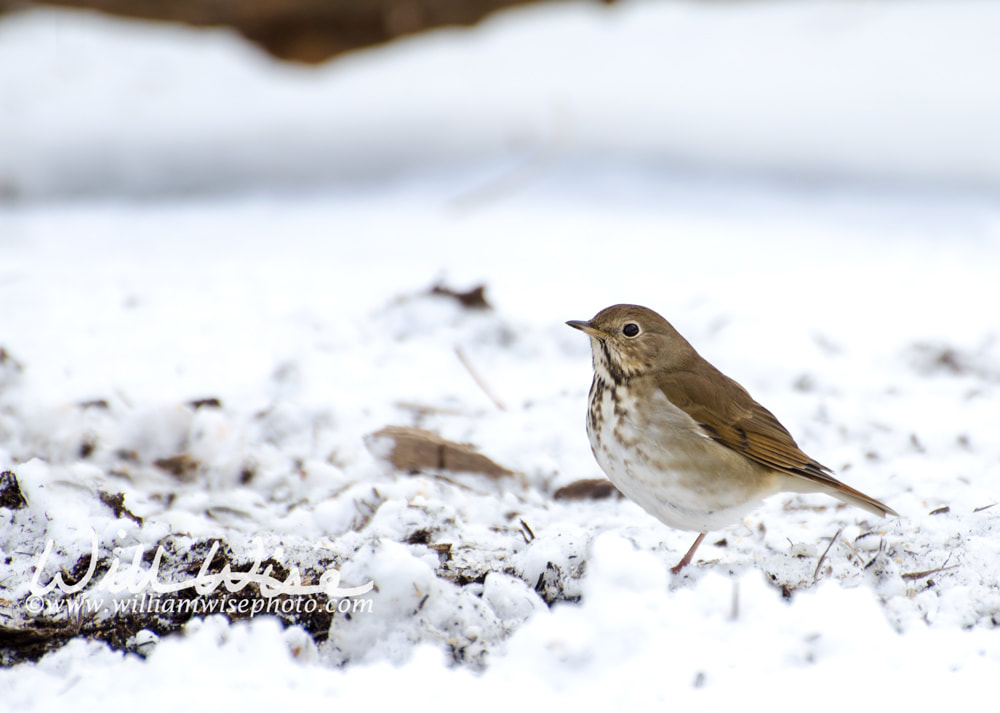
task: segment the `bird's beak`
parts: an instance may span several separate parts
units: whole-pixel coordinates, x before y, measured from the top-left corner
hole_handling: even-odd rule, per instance
[[[566,322],[567,325],[582,331],[592,337],[603,339],[608,335],[605,332],[592,326],[589,321],[570,320]]]

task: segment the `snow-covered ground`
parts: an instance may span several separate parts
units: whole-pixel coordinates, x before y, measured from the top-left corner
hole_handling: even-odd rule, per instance
[[[31,13],[0,19],[0,472],[14,472],[26,504],[0,507],[0,631],[43,629],[30,583],[46,542],[54,542],[40,582],[83,575],[95,534],[100,552],[88,599],[109,607],[78,626],[103,640],[77,636],[39,660],[0,670],[0,699],[21,710],[208,707],[269,710],[329,703],[337,707],[572,706],[587,710],[778,705],[950,705],[992,697],[1000,658],[1000,445],[996,401],[1000,393],[1000,202],[999,8],[987,3],[796,3],[570,5],[507,13],[471,30],[442,31],[312,68],[277,65],[226,32],[153,26],[69,13]],[[555,500],[557,488],[599,475],[582,425],[590,371],[588,341],[564,325],[618,301],[645,304],[664,314],[708,358],[775,412],[809,453],[903,515],[882,521],[819,496],[774,496],[738,527],[712,534],[682,577],[668,574],[693,535],[668,529],[625,500]],[[315,576],[335,567],[344,587],[375,586],[351,601],[371,604],[324,627],[282,628],[273,617],[192,619],[182,634],[137,633],[109,609],[129,594],[100,592],[96,584],[117,557],[122,567],[164,545],[163,580],[194,577],[215,540],[235,570],[248,570],[260,541],[266,561]],[[366,436],[388,425],[414,425],[474,446],[513,475],[395,471]],[[484,283],[492,310],[471,310],[427,290],[438,282],[460,290]]]

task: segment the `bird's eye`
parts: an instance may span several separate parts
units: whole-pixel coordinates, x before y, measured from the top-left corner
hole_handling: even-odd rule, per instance
[[[624,325],[622,330],[624,335],[631,338],[636,336],[639,334],[640,330],[638,325],[634,323],[628,323]]]

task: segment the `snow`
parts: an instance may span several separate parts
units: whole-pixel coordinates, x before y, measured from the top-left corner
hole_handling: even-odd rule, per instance
[[[588,2],[503,13],[474,30],[442,30],[369,52],[356,53],[317,69],[277,65],[230,33],[116,22],[90,15],[14,15],[0,24],[0,69],[3,184],[18,196],[201,194],[230,187],[382,182],[418,171],[478,163],[481,174],[492,163],[575,154],[605,161],[788,175],[819,181],[831,175],[882,181],[924,181],[990,189],[1000,183],[1000,96],[995,90],[1000,12],[989,2],[889,2],[743,3],[717,6],[685,2],[631,2],[614,8]]]
[[[440,31],[312,68],[277,65],[226,31],[166,27],[49,10],[0,19],[0,346],[0,470],[14,471],[28,506],[0,509],[0,626],[28,627],[31,578],[46,541],[55,543],[41,581],[89,561],[92,532],[100,543],[95,584],[116,557],[121,567],[164,544],[162,577],[176,583],[198,571],[207,539],[224,543],[235,565],[252,562],[257,542],[274,561],[312,574],[336,567],[346,588],[375,583],[349,618],[336,613],[327,638],[265,615],[231,623],[217,614],[193,618],[180,633],[132,632],[118,648],[79,636],[38,660],[0,669],[0,695],[15,710],[212,707],[266,710],[330,700],[335,706],[651,708],[732,707],[750,701],[842,709],[847,704],[940,706],[989,699],[998,661],[1000,452],[994,407],[1000,386],[996,268],[1000,254],[1000,97],[995,90],[1000,9],[978,2],[640,3],[563,5],[504,13],[474,29]],[[731,529],[710,534],[685,575],[668,574],[694,535],[668,529],[625,500],[555,501],[556,488],[599,475],[582,424],[591,367],[587,340],[563,324],[617,302],[643,303],[664,314],[703,354],[778,415],[808,452],[903,515],[883,521],[820,496],[776,495]],[[396,471],[364,438],[389,424],[417,426],[474,446],[514,475]],[[484,282],[493,310],[475,311],[426,291],[439,281],[461,290]],[[456,347],[505,406],[501,411],[457,358]],[[183,454],[189,468],[174,476],[155,462]],[[110,607],[127,596],[93,589],[85,595]],[[101,496],[123,494],[127,512],[116,513]],[[213,396],[221,407],[191,405]]]

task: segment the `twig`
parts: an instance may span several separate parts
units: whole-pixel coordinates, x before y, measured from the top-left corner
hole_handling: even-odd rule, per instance
[[[945,571],[959,567],[958,563],[949,567],[947,565],[951,558],[951,554],[949,554],[944,563],[939,567],[929,570],[900,574],[901,578],[908,580],[917,580],[939,572]]]
[[[526,523],[524,519],[520,519],[520,523],[522,527],[522,533],[524,536],[526,543],[529,543],[535,539],[536,537],[530,526]]]
[[[958,568],[960,566],[956,564],[949,567],[941,567],[929,570],[917,572],[901,574],[901,578],[911,580],[921,579],[932,574]]]
[[[863,569],[866,570],[873,566],[882,554],[884,554],[886,547],[886,541],[884,537],[880,539],[878,551],[876,553],[868,563],[864,565]],[[860,561],[860,555],[859,558]]]
[[[841,527],[831,539],[830,543],[819,559],[814,572],[814,584],[818,579],[819,573],[822,565],[829,552],[842,533],[844,527]]]
[[[863,562],[864,560],[852,544],[845,539],[844,542],[845,546],[847,546],[857,559],[859,563]]]
[[[454,349],[456,355],[460,361],[467,370],[476,383],[482,390],[493,402],[499,410],[506,411],[505,405],[496,397],[474,369],[464,354],[460,347],[456,346]]]

